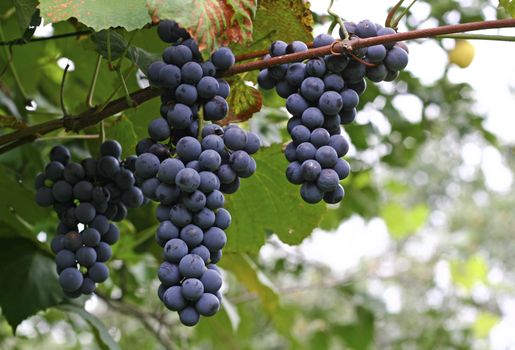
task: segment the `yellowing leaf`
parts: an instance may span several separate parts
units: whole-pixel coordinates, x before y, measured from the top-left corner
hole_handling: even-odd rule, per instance
[[[230,123],[246,121],[251,118],[253,114],[261,110],[263,98],[259,90],[258,90],[252,86],[247,85],[241,76],[236,76],[235,78],[230,80],[229,82],[231,86],[231,92],[228,98],[229,110],[228,116],[221,121],[221,124],[226,125]]]

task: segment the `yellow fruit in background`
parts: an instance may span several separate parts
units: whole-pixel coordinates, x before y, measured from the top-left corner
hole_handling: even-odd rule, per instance
[[[455,48],[448,52],[449,61],[457,65],[462,68],[468,67],[472,62],[474,58],[475,54],[475,49],[473,45],[469,41],[465,40],[457,40],[456,43]]]

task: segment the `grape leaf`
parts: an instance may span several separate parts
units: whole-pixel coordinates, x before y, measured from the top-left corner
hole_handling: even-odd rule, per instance
[[[515,1],[511,0],[500,0],[499,2],[499,6],[505,9],[506,13],[512,17],[513,18],[515,18]]]
[[[311,205],[306,203],[301,199],[298,186],[290,184],[285,177],[285,170],[288,164],[282,153],[280,145],[276,144],[268,148],[263,149],[254,156],[257,164],[257,171],[252,177],[242,180],[240,189],[234,194],[227,196],[227,208],[232,216],[232,223],[227,232],[228,236],[228,244],[224,252],[257,252],[264,243],[267,234],[276,233],[282,241],[288,244],[298,244],[311,233],[314,228],[318,225],[327,208],[324,204]]]
[[[286,42],[297,40],[308,42],[313,40],[312,32],[314,23],[312,14],[309,8],[309,3],[301,0],[261,0],[259,2],[255,18],[253,24],[252,40],[245,43],[234,42],[230,46],[235,53],[242,53],[250,50],[255,51],[265,49],[275,40],[282,40]]]
[[[108,329],[104,325],[101,320],[85,310],[81,307],[75,305],[69,304],[64,304],[57,307],[62,310],[67,312],[71,312],[75,313],[81,317],[90,325],[97,340],[98,345],[104,350],[118,350],[121,348],[119,346],[109,333]]]
[[[231,92],[227,100],[229,107],[228,116],[221,121],[222,126],[230,123],[246,121],[251,118],[253,114],[260,111],[262,106],[262,96],[260,91],[252,86],[246,84],[245,80],[239,75],[230,80]]]
[[[64,297],[58,282],[53,259],[44,251],[40,249],[31,241],[21,238],[0,238],[0,279],[2,283],[0,290],[0,305],[2,309],[3,315],[14,330],[25,318],[49,307],[59,304]]]
[[[214,48],[234,42],[241,43],[248,41],[252,38],[252,22],[257,6],[257,0],[227,0],[223,1],[201,0],[115,0],[108,1],[92,0],[86,2],[79,0],[40,0],[41,13],[47,22],[58,22],[74,17],[81,22],[97,31],[113,27],[121,26],[129,31],[141,28],[151,22],[156,23],[161,19],[174,19],[190,32],[197,39],[200,48],[210,51]]]
[[[424,204],[420,204],[411,208],[407,208],[397,203],[386,203],[382,209],[381,215],[384,219],[391,234],[395,239],[401,239],[405,238],[409,235],[415,233],[426,221],[429,214],[429,208]],[[398,219],[402,217],[402,221]]]
[[[127,117],[121,116],[112,124],[106,128],[106,139],[117,140],[121,144],[122,148],[122,158],[125,158],[130,155],[134,154],[135,147],[137,142],[137,138],[131,119],[130,121]]]
[[[16,16],[21,36],[24,34],[31,21],[33,15],[36,10],[37,0],[12,0],[14,6],[16,10]]]

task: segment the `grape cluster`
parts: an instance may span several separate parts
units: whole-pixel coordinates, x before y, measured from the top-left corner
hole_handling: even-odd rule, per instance
[[[349,175],[350,165],[342,157],[348,152],[349,144],[341,134],[340,125],[350,124],[355,118],[360,95],[365,91],[367,84],[365,78],[373,82],[393,81],[408,62],[407,47],[400,42],[362,48],[351,54],[329,55],[310,59],[306,61],[279,65],[259,71],[258,83],[262,89],[276,89],[278,95],[286,99],[286,108],[294,116],[289,119],[287,128],[292,140],[285,148],[285,155],[290,163],[286,171],[286,176],[291,183],[301,185],[301,196],[307,203],[316,203],[322,201],[333,204],[340,202],[344,195],[344,188],[338,183]],[[386,35],[396,33],[393,29],[384,27],[367,20],[358,23],[346,22],[345,27],[351,39]],[[270,47],[269,54],[264,59],[307,50],[307,46],[303,42],[295,41],[289,44],[282,41],[275,41]],[[314,48],[332,44],[336,40],[328,34],[320,34],[314,40]],[[344,34],[340,29],[342,39]]]
[[[141,190],[135,186],[134,168],[136,157],[132,156],[121,162],[122,148],[118,142],[109,140],[103,143],[100,148],[100,159],[87,158],[78,163],[72,162],[69,150],[63,146],[55,146],[50,152],[50,162],[45,166],[45,171],[37,175],[35,185],[37,190],[35,199],[37,204],[44,207],[53,206],[60,220],[56,235],[51,242],[51,249],[56,255],[56,265],[60,284],[67,297],[74,298],[93,293],[97,283],[105,282],[110,272],[105,264],[110,258],[112,253],[110,246],[118,241],[120,235],[119,228],[109,221],[120,221],[126,217],[128,208],[135,208],[141,206],[145,199]]]
[[[213,54],[210,61],[202,62],[197,46],[188,33],[169,20],[160,22],[158,33],[163,41],[175,43],[164,51],[163,58],[166,63],[156,62],[149,67],[149,79],[151,83],[166,88],[162,97],[161,116],[150,123],[148,127],[149,138],[139,142],[136,149],[138,156],[135,165],[137,181],[146,197],[160,203],[156,210],[156,216],[160,223],[156,232],[156,241],[163,249],[164,261],[157,272],[161,283],[157,294],[167,308],[178,312],[181,322],[189,327],[197,324],[201,316],[212,316],[220,309],[222,277],[220,271],[215,264],[220,260],[227,238],[224,231],[231,224],[231,215],[224,207],[225,199],[224,194],[234,193],[240,187],[240,178],[250,177],[256,171],[256,163],[250,155],[258,151],[260,144],[259,136],[233,125],[222,127],[209,122],[199,130],[198,114],[203,112],[204,120],[216,121],[225,118],[228,108],[225,99],[229,94],[229,86],[225,81],[214,78],[217,71],[228,69],[234,62],[234,57],[229,49],[221,48]]]

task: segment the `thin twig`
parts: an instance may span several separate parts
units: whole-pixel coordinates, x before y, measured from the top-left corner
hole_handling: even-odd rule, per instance
[[[86,99],[86,103],[89,108],[93,108],[93,103],[92,101],[97,80],[101,64],[102,55],[98,54],[94,72],[92,80],[88,94]]]
[[[404,1],[405,0],[399,0],[390,10],[385,21],[385,27],[392,27],[392,20],[395,14]],[[396,30],[398,29],[396,28],[392,28]]]
[[[90,30],[86,30],[88,31],[81,31],[69,33],[65,33],[47,37],[35,38],[33,38],[29,40],[28,41],[21,38],[9,41],[2,41],[0,42],[0,46],[23,45],[35,42],[53,40],[70,37],[74,36],[87,35],[91,34],[94,32]],[[6,39],[1,39],[4,40]]]
[[[417,0],[413,0],[400,14],[394,21],[393,26],[395,28],[397,28],[400,21],[409,11],[414,4],[415,4]]]
[[[66,109],[65,103],[64,100],[64,89],[65,81],[68,70],[70,66],[69,63],[67,63],[64,69],[60,89],[60,104],[62,112],[65,117],[69,115]]]

